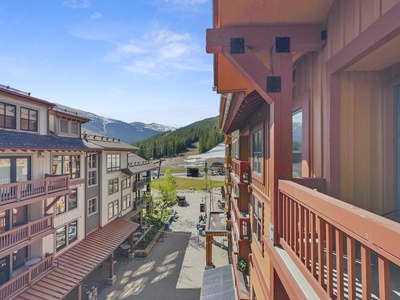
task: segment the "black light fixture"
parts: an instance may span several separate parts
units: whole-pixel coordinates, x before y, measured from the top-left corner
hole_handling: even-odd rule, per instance
[[[281,77],[279,76],[268,76],[267,79],[267,93],[280,93],[281,91]]]
[[[230,53],[233,54],[244,54],[245,50],[244,43],[244,38],[231,38],[230,41]]]

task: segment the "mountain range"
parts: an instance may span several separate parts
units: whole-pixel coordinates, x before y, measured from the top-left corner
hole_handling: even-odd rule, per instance
[[[57,108],[62,111],[66,111],[91,120],[92,121],[82,124],[82,130],[87,129],[105,136],[120,139],[124,142],[129,144],[134,143],[164,132],[177,130],[176,128],[155,123],[146,124],[141,122],[133,122],[129,123],[118,120],[97,115],[93,113],[80,110],[63,105],[57,104]]]

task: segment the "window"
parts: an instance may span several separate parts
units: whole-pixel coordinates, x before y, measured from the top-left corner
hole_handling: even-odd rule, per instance
[[[96,198],[93,198],[91,199],[88,200],[87,210],[88,208],[87,215],[89,216],[94,214],[97,213],[98,209],[98,199]]]
[[[107,172],[115,171],[120,170],[120,154],[107,154]]]
[[[116,193],[119,191],[119,180],[120,179],[117,178],[109,180],[108,187],[109,195]]]
[[[293,173],[293,177],[301,177],[302,175],[302,120],[302,110],[300,109],[295,112],[294,112],[292,117],[293,135],[293,141],[292,150],[293,152],[292,157]]]
[[[9,104],[1,102],[0,103],[0,127],[3,128],[16,129],[16,106],[14,105]]]
[[[97,184],[97,154],[89,154],[87,159],[88,171],[88,182],[88,186],[92,186]]]
[[[125,176],[122,180],[122,189],[125,189],[130,187],[131,185],[131,177],[129,176]]]
[[[79,123],[72,121],[71,122],[71,133],[75,135],[78,135],[79,133]]]
[[[122,199],[122,210],[124,210],[130,207],[131,205],[131,194],[129,194],[125,196]]]
[[[76,241],[77,239],[77,221],[75,220],[61,227],[56,230],[56,250],[57,252]]]
[[[119,201],[117,200],[108,204],[108,218],[110,219],[117,215],[118,215],[119,211]]]
[[[77,202],[78,204],[77,197],[77,189],[73,189],[72,193],[69,195],[64,195],[56,204],[56,215],[58,215],[74,209],[77,208]]]
[[[259,130],[254,133],[253,134],[253,171],[257,173],[262,173],[262,130]]]
[[[262,222],[263,224],[262,217],[263,213],[262,208],[262,204],[257,198],[253,196],[253,222],[252,227],[254,235],[256,236],[256,240],[261,243],[262,237]]]
[[[60,132],[63,133],[68,133],[68,121],[64,119],[61,119],[60,122]]]
[[[80,177],[80,155],[54,155],[53,158],[53,162],[52,164],[53,168],[52,173],[55,174],[61,175],[65,175],[69,174],[71,179],[78,178]]]
[[[62,226],[56,230],[56,251],[58,251],[66,247],[66,226]]]
[[[20,112],[21,116],[20,117],[20,128],[21,130],[34,131],[38,131],[38,111],[32,109],[21,107]]]

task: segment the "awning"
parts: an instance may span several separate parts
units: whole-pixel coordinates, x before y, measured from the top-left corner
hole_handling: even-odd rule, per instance
[[[236,299],[233,276],[232,265],[228,265],[213,269],[205,270],[203,274],[203,283],[201,291],[201,300],[212,300],[217,299],[232,300]]]
[[[35,299],[41,299],[45,300],[56,299],[62,299],[100,264],[109,257],[112,252],[139,227],[139,225],[121,218],[117,218],[102,228],[100,228],[90,234],[76,245],[62,254],[56,257],[53,269],[46,275],[14,299],[24,299],[28,300]]]
[[[121,172],[129,176],[135,175],[134,174],[132,171],[131,172],[129,168],[125,168],[121,169]]]

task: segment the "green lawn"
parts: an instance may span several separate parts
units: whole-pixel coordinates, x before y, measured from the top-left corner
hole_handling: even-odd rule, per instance
[[[178,177],[174,177],[176,181],[177,189],[178,190],[188,190],[192,188],[196,190],[201,190],[205,189],[206,186],[205,179],[204,179],[182,178]],[[224,181],[220,181],[208,180],[208,184],[212,188],[218,188],[224,185]],[[151,181],[151,188],[158,189],[158,182],[163,180],[165,179],[161,178],[159,179],[155,179]]]

